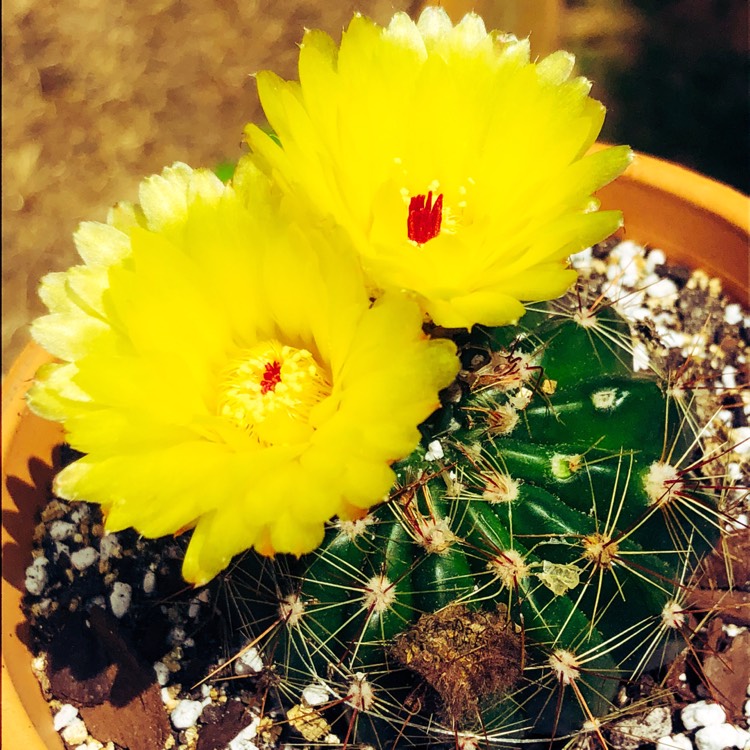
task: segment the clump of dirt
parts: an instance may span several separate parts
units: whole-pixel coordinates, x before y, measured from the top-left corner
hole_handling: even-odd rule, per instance
[[[418,675],[437,695],[447,719],[459,723],[463,718],[476,715],[481,701],[505,694],[515,686],[521,676],[523,659],[523,645],[520,635],[508,616],[507,608],[500,604],[495,612],[470,611],[465,605],[457,604],[445,608],[435,613],[422,615],[414,626],[398,636],[390,653],[401,664]]]

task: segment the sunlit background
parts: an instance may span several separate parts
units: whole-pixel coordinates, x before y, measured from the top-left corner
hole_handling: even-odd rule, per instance
[[[321,27],[337,37],[355,8],[385,24],[394,10],[417,11],[420,2],[368,0],[154,0],[145,3],[129,0],[6,0],[2,23],[3,47],[3,373],[28,340],[28,321],[43,310],[35,295],[38,278],[49,270],[62,270],[76,261],[71,235],[79,220],[104,220],[107,208],[119,199],[134,200],[139,179],[177,160],[208,167],[239,155],[242,125],[260,116],[251,72],[270,67],[286,77],[295,77],[296,47],[304,27]],[[484,6],[488,16],[519,35],[531,34],[532,54],[541,55],[559,46],[576,53],[579,71],[594,81],[593,93],[610,108],[603,138],[683,163],[747,192],[750,185],[750,112],[748,106],[748,6],[746,0],[564,0],[444,0],[456,20],[466,8]]]

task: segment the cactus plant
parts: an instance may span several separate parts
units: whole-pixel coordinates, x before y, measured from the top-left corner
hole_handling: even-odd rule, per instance
[[[455,338],[464,366],[455,385],[443,392],[443,406],[423,427],[423,446],[396,467],[399,481],[387,500],[360,521],[332,523],[321,548],[299,560],[279,556],[273,563],[250,552],[233,574],[238,590],[247,590],[249,628],[273,666],[292,723],[310,741],[321,738],[335,718],[347,743],[371,743],[374,747],[483,746],[592,728],[611,710],[621,680],[641,673],[655,650],[679,631],[685,619],[680,602],[681,580],[715,536],[715,499],[690,472],[696,442],[684,409],[663,373],[633,372],[628,323],[600,300],[584,305],[579,293],[533,308],[514,327],[432,332]],[[305,688],[323,698],[300,700]],[[322,708],[335,705],[346,709],[326,713]]]

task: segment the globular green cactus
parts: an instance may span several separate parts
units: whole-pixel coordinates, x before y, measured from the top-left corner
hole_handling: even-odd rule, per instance
[[[322,738],[331,720],[340,739],[384,748],[420,746],[481,747],[593,728],[612,710],[621,681],[639,675],[660,648],[682,629],[681,581],[716,535],[715,500],[690,471],[694,438],[679,399],[671,396],[669,383],[652,372],[633,373],[628,324],[606,306],[584,306],[576,294],[529,311],[516,327],[453,332],[464,367],[456,384],[444,394],[444,406],[423,426],[424,445],[396,467],[399,480],[389,499],[360,521],[332,524],[321,548],[298,561],[281,557],[272,563],[249,554],[234,575],[249,591],[250,629],[274,670],[293,725],[310,740]]]

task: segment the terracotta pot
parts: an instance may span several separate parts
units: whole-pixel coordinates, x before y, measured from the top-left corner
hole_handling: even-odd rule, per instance
[[[26,348],[6,378],[3,396],[2,452],[3,468],[2,504],[3,510],[2,652],[3,744],[9,750],[39,750],[64,747],[53,729],[49,709],[30,670],[31,655],[28,645],[28,629],[20,610],[26,567],[30,562],[35,510],[45,501],[52,474],[53,447],[63,439],[61,427],[30,414],[23,398],[36,369],[50,357],[33,343]],[[672,261],[700,267],[724,280],[725,289],[738,301],[748,303],[748,248],[750,244],[750,199],[732,189],[682,167],[640,154],[624,176],[600,192],[603,207],[623,209],[626,237],[664,249]]]

